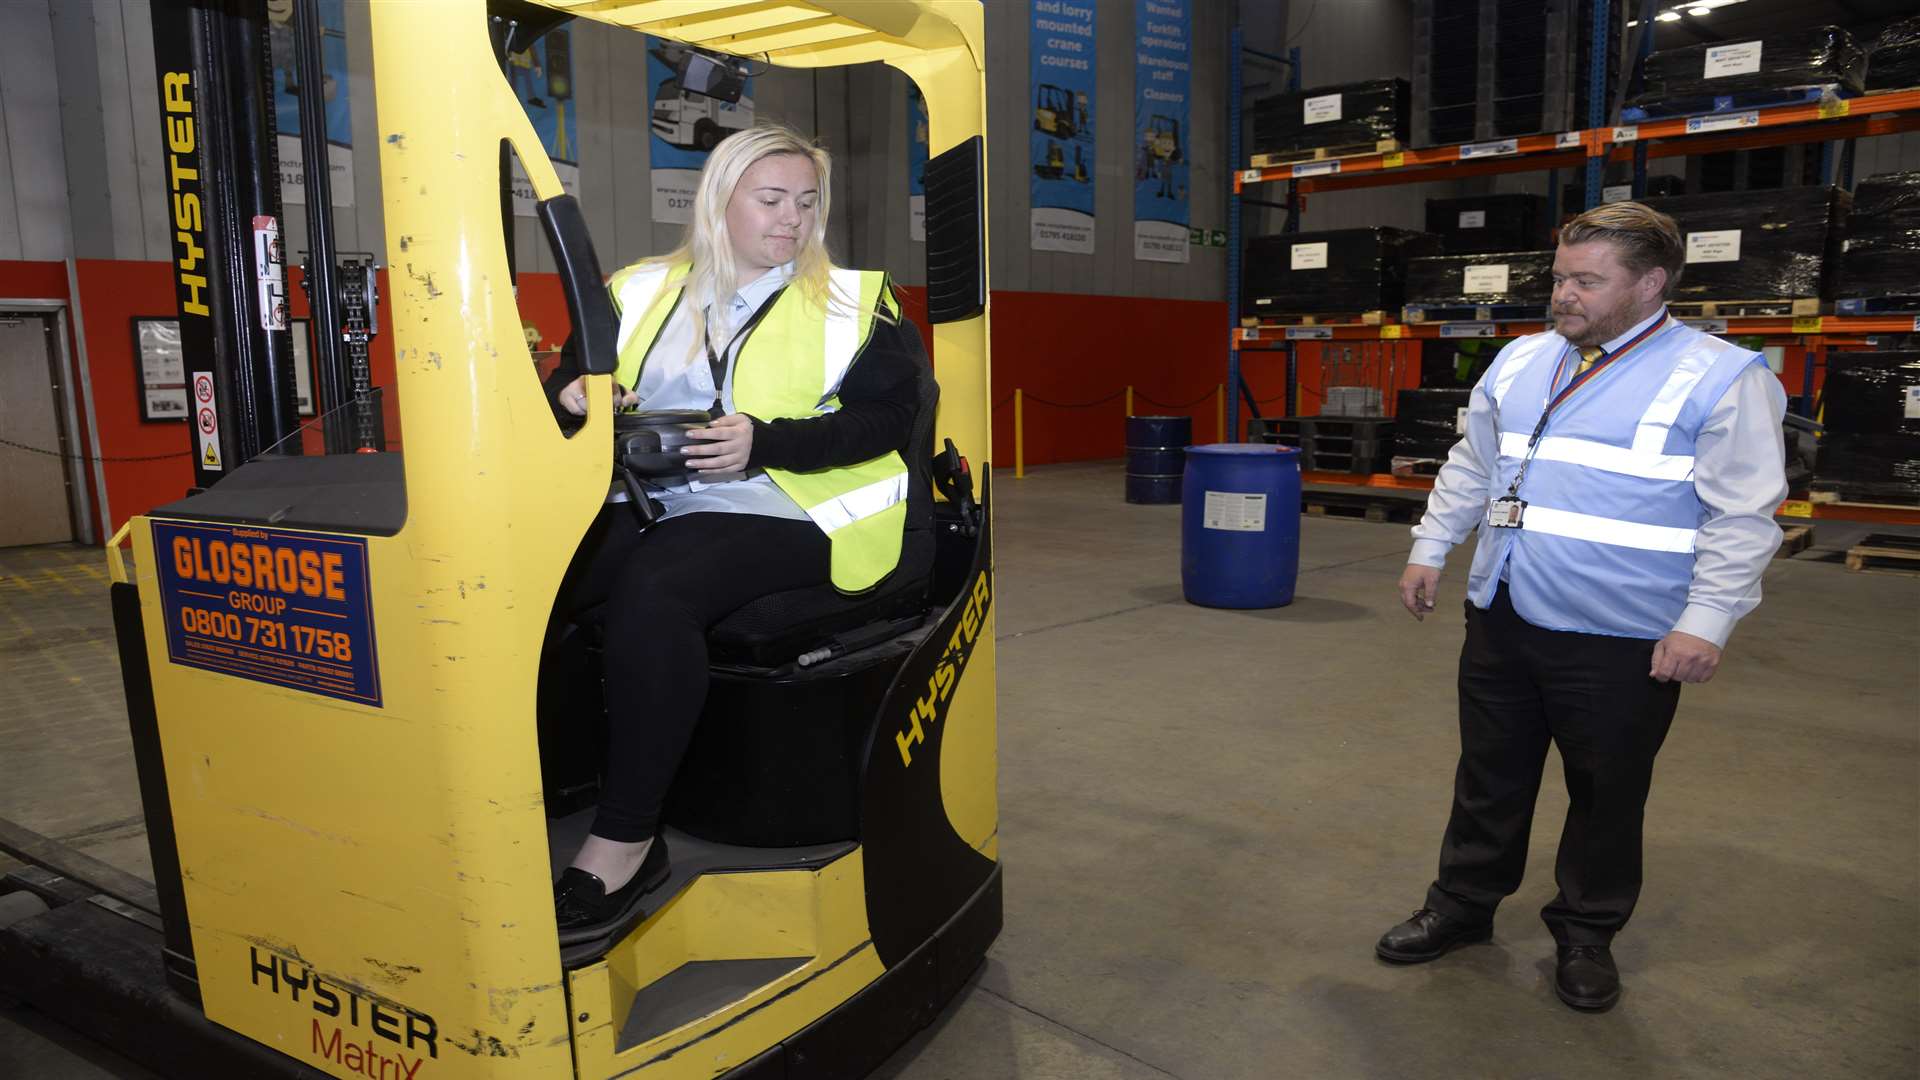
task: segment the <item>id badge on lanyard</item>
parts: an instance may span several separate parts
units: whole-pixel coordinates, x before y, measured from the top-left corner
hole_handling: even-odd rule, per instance
[[[1487,506],[1487,522],[1491,528],[1520,528],[1527,502],[1513,495],[1508,495],[1492,500]]]

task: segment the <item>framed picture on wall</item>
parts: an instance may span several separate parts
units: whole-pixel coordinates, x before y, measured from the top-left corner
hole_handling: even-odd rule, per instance
[[[298,416],[310,418],[317,414],[314,396],[310,347],[310,319],[293,319],[289,321],[296,386],[296,403]]]
[[[136,317],[131,320],[142,420],[150,422],[169,421],[186,421],[189,417],[188,399],[178,322],[175,318]]]

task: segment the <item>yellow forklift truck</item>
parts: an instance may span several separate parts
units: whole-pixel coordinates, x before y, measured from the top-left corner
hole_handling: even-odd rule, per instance
[[[280,247],[258,100],[264,6],[248,0],[155,0],[155,36],[188,381],[210,422],[192,425],[196,490],[127,523],[109,547],[112,599],[155,874],[151,889],[47,840],[0,828],[0,846],[39,864],[1,884],[0,989],[170,1077],[797,1078],[862,1076],[937,1014],[976,968],[1000,928],[990,495],[953,449],[988,449],[983,10],[977,0],[543,0],[411,0],[370,4],[397,385],[383,395],[365,384],[370,275],[340,277],[324,229],[309,228],[326,453],[299,453],[286,333],[268,310]],[[942,498],[925,535],[907,537],[919,574],[863,596],[781,594],[715,627],[713,694],[666,812],[674,874],[645,921],[611,947],[561,947],[550,882],[591,818],[593,716],[538,686],[558,587],[614,476],[611,398],[616,322],[585,225],[503,75],[500,61],[573,15],[724,55],[801,69],[882,61],[906,73],[925,95],[932,130],[927,182],[929,309],[939,387],[926,375],[910,465]],[[553,420],[520,327],[501,180],[515,157],[531,181],[564,288],[592,404],[584,427],[568,437]],[[309,211],[329,214],[318,122],[304,122]],[[317,0],[298,0],[306,82],[318,73]]]

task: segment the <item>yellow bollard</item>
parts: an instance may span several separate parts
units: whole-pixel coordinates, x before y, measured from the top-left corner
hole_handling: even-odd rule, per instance
[[[1024,403],[1022,390],[1016,388],[1014,396],[1015,479],[1024,479]]]
[[[1218,435],[1217,441],[1224,443],[1228,441],[1226,429],[1226,400],[1224,384],[1217,384],[1217,393],[1216,428]]]
[[[1134,415],[1134,387],[1130,384],[1126,386],[1125,395],[1125,417],[1130,417]]]

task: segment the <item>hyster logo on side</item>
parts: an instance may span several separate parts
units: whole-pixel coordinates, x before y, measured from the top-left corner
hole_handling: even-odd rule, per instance
[[[412,1080],[425,1058],[416,1058],[408,1065],[404,1054],[397,1053],[391,1058],[376,1051],[372,1041],[368,1040],[364,1046],[344,1042],[344,1032],[338,1028],[332,1029],[331,1038],[327,1040],[320,1021],[316,1018],[311,1022],[313,1053],[375,1080]]]

